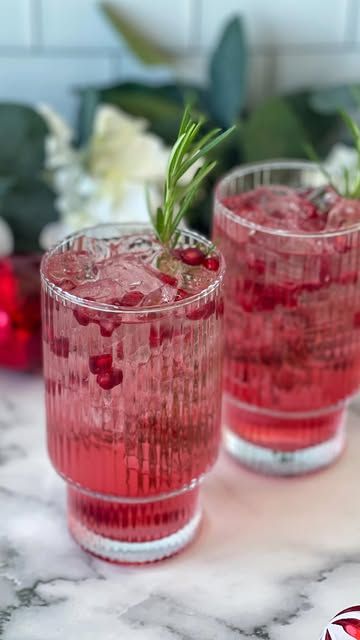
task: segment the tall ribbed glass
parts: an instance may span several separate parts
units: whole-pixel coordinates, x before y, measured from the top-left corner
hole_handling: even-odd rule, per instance
[[[288,197],[286,186],[308,197],[321,198],[324,179],[318,168],[307,162],[276,161],[242,167],[232,172],[221,181],[216,190],[213,237],[226,259],[225,365],[223,415],[226,447],[230,453],[247,466],[269,473],[291,475],[317,469],[331,463],[343,450],[345,406],[348,400],[360,387],[360,223],[328,231],[325,227],[314,231],[314,223],[321,227],[323,223],[309,211],[293,213],[292,193],[282,210],[278,206],[267,212],[272,224],[257,223],[256,198],[266,198],[268,194],[260,188],[284,184],[284,197]],[[280,222],[290,224],[293,215],[294,230],[284,229]],[[238,201],[238,208],[235,213],[227,204]],[[304,215],[301,232],[296,215]],[[242,198],[248,192],[254,194],[249,198]]]
[[[219,270],[208,286],[195,295],[163,305],[134,308],[77,297],[70,292],[65,279],[62,286],[55,285],[48,273],[49,257],[63,253],[79,255],[90,243],[96,257],[96,241],[112,243],[132,231],[127,225],[103,225],[72,236],[48,253],[42,262],[44,367],[45,378],[48,449],[52,464],[67,483],[69,528],[74,537],[84,548],[101,557],[120,562],[144,562],[160,559],[178,551],[192,539],[200,523],[199,483],[215,462],[219,449],[222,363],[222,327],[223,305],[222,295],[223,261],[219,255]],[[180,239],[181,246],[210,248],[210,243],[196,234],[183,232]],[[140,251],[139,236],[149,241],[151,231],[137,229],[136,249]]]

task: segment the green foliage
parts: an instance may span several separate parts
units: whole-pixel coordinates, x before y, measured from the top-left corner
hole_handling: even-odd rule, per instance
[[[266,101],[251,114],[243,124],[242,131],[242,143],[244,151],[244,157],[248,162],[272,158],[301,157],[305,156],[304,143],[306,139],[305,129],[293,110],[283,98],[275,97]]]
[[[29,107],[22,105],[10,103],[2,103],[0,107],[1,139],[0,152],[0,176],[15,176],[28,177],[33,176],[43,169],[44,162],[44,139],[47,131],[46,126],[41,116]]]
[[[44,225],[57,217],[54,207],[54,196],[52,192],[42,179],[42,173],[44,169],[44,146],[47,127],[41,116],[28,106],[3,102],[0,106],[0,128],[1,134],[0,157],[0,216],[4,217],[12,229],[15,239],[15,251],[20,252],[27,252],[39,250],[38,237]]]
[[[43,227],[49,222],[57,219],[57,214],[54,205],[54,197],[53,193],[47,185],[39,178],[19,178],[7,191],[1,200],[0,207],[0,214],[8,223],[12,229],[15,239],[15,251],[21,253],[36,251],[40,249],[38,241],[39,235]]]
[[[225,127],[230,126],[235,122],[244,106],[246,95],[247,57],[247,50],[243,25],[240,18],[234,18],[228,23],[212,56],[210,62],[209,76],[210,82],[208,93],[209,98],[209,109],[214,121]]]
[[[144,63],[149,65],[170,64],[173,58],[171,54],[163,48],[158,45],[154,42],[123,16],[118,7],[108,2],[103,2],[101,8],[111,24],[120,36],[126,43],[135,56]]]
[[[309,102],[313,109],[322,114],[332,114],[337,113],[340,109],[348,111],[354,110],[359,104],[359,97],[360,85],[354,85],[350,86],[346,85],[341,85],[341,86],[319,89],[312,91],[309,98]]]

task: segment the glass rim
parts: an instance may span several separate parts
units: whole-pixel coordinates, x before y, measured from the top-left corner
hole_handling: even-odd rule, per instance
[[[304,160],[280,159],[269,160],[249,163],[236,167],[227,173],[215,184],[214,195],[215,215],[217,210],[233,222],[248,228],[253,231],[258,231],[262,233],[281,237],[300,238],[315,238],[320,239],[340,236],[349,235],[360,230],[360,222],[352,225],[343,229],[308,232],[304,231],[294,231],[283,229],[272,228],[251,221],[241,216],[234,213],[227,207],[223,203],[220,196],[220,189],[231,183],[234,178],[248,175],[252,173],[257,169],[299,169],[310,170],[322,175],[320,169],[316,163]]]
[[[182,308],[201,300],[220,286],[223,280],[225,271],[225,260],[221,252],[216,246],[215,252],[220,261],[219,269],[213,282],[201,291],[186,298],[169,304],[147,306],[131,307],[110,304],[87,300],[62,289],[61,286],[55,284],[44,274],[44,266],[48,257],[56,252],[67,243],[95,230],[116,228],[121,230],[132,229],[135,233],[142,232],[155,236],[154,230],[150,224],[143,223],[119,222],[112,223],[102,223],[84,228],[68,235],[45,252],[42,258],[40,268],[40,272],[42,284],[48,288],[60,298],[75,305],[94,310],[125,315],[140,315],[152,313],[164,313],[176,309]],[[209,248],[214,247],[211,241],[195,231],[184,228],[180,230],[180,237],[186,235]]]

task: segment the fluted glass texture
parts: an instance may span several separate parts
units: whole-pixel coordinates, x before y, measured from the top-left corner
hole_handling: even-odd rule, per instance
[[[287,230],[273,222],[271,228],[252,222],[248,210],[233,212],[223,202],[263,186],[278,185],[299,189],[321,190],[324,180],[319,168],[307,162],[271,161],[239,168],[223,179],[218,186],[215,199],[213,238],[226,258],[227,270],[225,281],[226,300],[225,327],[224,421],[226,446],[242,462],[263,471],[282,474],[295,474],[321,467],[331,462],[341,452],[344,442],[343,427],[345,402],[359,389],[360,377],[360,223],[340,229],[303,232]]]
[[[88,544],[86,536],[93,535],[118,543],[145,543],[170,537],[198,517],[198,483],[215,462],[219,445],[222,363],[222,265],[219,274],[210,285],[198,295],[164,306],[127,309],[98,304],[94,301],[76,299],[47,281],[45,260],[43,266],[43,325],[48,449],[53,466],[69,485],[69,512],[70,528],[82,544],[100,555],[126,561],[126,554]],[[87,242],[119,237],[126,231],[119,227],[98,227],[72,237],[54,251],[80,251],[84,245],[84,233]],[[207,242],[191,232],[182,234],[182,240],[186,246]],[[143,554],[128,557],[130,561],[150,560],[170,554],[171,549],[158,555]],[[115,378],[114,385],[100,372],[108,363]]]

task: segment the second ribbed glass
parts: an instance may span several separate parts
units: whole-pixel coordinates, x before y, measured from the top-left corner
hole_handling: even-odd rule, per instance
[[[285,191],[289,187],[300,194],[324,189],[324,178],[319,169],[311,163],[291,161],[271,161],[237,168],[220,182],[216,191],[213,236],[226,260],[225,364],[223,418],[226,446],[229,452],[241,462],[257,470],[273,474],[292,475],[318,469],[331,463],[342,451],[344,444],[344,420],[347,401],[360,387],[360,223],[355,223],[328,231],[319,219],[319,231],[315,228],[313,219],[303,219],[303,231],[297,219],[293,228],[284,229],[282,216],[295,216],[292,200],[269,212],[265,223],[256,223],[257,212],[252,198],[262,190],[261,197],[267,198],[272,188]],[[226,203],[239,201],[236,214]],[[343,209],[352,211],[351,201]]]
[[[200,521],[199,484],[216,459],[219,447],[222,361],[222,295],[223,261],[218,255],[219,269],[206,287],[195,295],[163,305],[134,308],[102,303],[98,300],[77,297],[71,293],[66,279],[56,286],[48,273],[49,255],[54,265],[54,256],[64,253],[71,269],[71,253],[79,257],[90,248],[96,254],[97,248],[134,235],[129,251],[144,252],[152,237],[151,230],[108,225],[84,231],[69,238],[45,256],[42,266],[44,358],[46,393],[48,448],[53,465],[67,483],[69,526],[74,537],[83,547],[101,557],[120,562],[143,562],[160,559],[178,551],[192,539]],[[181,233],[182,246],[210,248],[210,243],[194,233]]]

